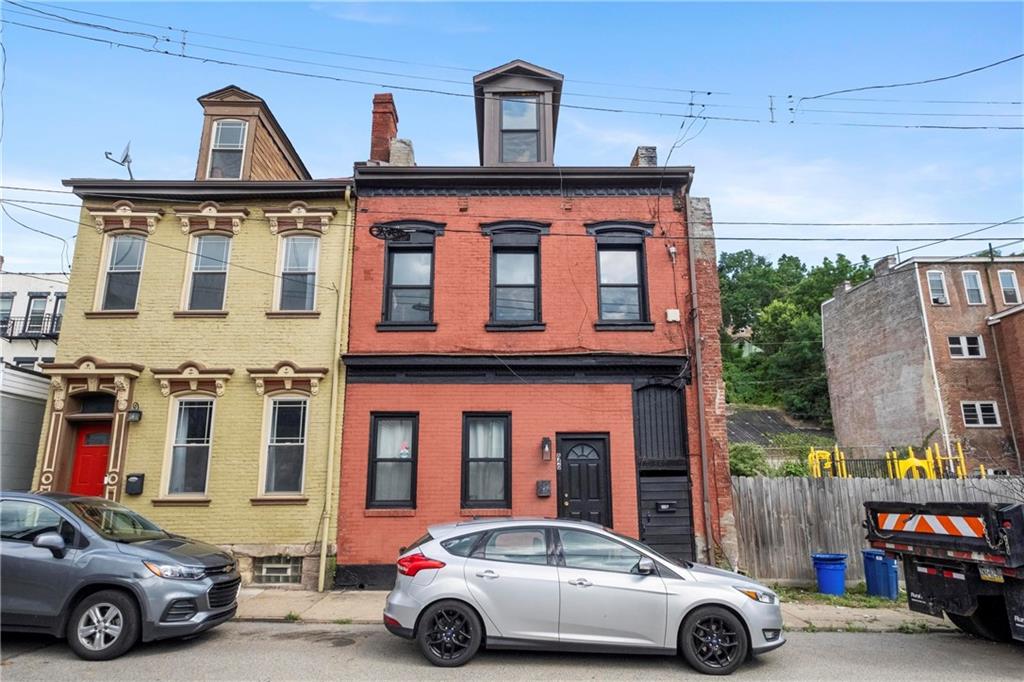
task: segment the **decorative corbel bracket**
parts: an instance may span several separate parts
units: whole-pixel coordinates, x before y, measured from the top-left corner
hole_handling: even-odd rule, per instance
[[[268,208],[264,210],[264,215],[268,221],[271,234],[306,233],[326,234],[329,228],[331,220],[336,214],[337,210],[329,207],[315,207],[311,209],[304,201],[294,201],[286,208]]]
[[[219,397],[224,395],[226,381],[233,375],[234,369],[228,368],[208,368],[202,363],[190,360],[183,363],[176,368],[162,369],[152,369],[151,371],[160,386],[161,394],[166,397],[177,393],[190,392],[205,393]]]
[[[116,202],[109,208],[95,206],[86,208],[94,219],[96,228],[99,234],[116,231],[121,232],[131,232],[146,236],[154,233],[158,222],[164,214],[163,209],[136,210],[132,202],[125,200],[121,200]]]
[[[281,361],[271,368],[247,368],[248,375],[254,380],[256,393],[261,396],[283,391],[292,391],[314,396],[319,394],[319,385],[328,372],[328,367],[300,367],[289,361]]]
[[[249,215],[248,208],[241,206],[222,206],[213,201],[208,201],[196,206],[188,206],[174,207],[174,211],[180,221],[182,233],[187,235],[198,232],[214,232],[223,234],[230,237],[239,234],[242,223]]]

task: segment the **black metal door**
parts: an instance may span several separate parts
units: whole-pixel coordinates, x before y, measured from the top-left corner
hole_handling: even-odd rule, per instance
[[[559,435],[557,444],[559,476],[559,517],[593,522],[610,527],[612,523],[608,471],[608,445],[606,436],[591,436]]]

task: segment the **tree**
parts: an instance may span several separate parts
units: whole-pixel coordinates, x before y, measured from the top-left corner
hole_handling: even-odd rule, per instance
[[[784,292],[785,288],[800,280],[804,276],[803,265],[796,257],[783,256],[780,260],[780,266],[786,266],[781,274],[769,260],[748,250],[721,254],[719,261],[719,271],[723,320],[727,328],[740,329],[751,326],[754,322],[758,311]]]

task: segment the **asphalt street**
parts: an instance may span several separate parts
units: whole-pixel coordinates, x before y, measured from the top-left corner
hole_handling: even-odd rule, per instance
[[[76,658],[64,643],[36,636],[8,635],[3,637],[0,676],[6,682],[25,680],[232,680],[303,680],[326,679],[364,680],[487,679],[615,680],[710,679],[693,673],[680,658],[665,657],[483,652],[467,666],[452,671],[433,667],[424,661],[413,643],[391,636],[379,626],[282,623],[231,622],[199,637],[182,641],[166,641],[142,645],[120,659],[108,662],[85,662]],[[792,632],[785,646],[746,665],[732,679],[782,680],[869,679],[912,680],[1024,680],[1024,646],[989,643],[956,633],[921,634]]]

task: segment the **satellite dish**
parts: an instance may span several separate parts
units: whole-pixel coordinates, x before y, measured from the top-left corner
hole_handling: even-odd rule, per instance
[[[127,168],[130,180],[134,179],[131,168],[132,160],[130,154],[130,141],[129,141],[123,151],[119,158],[114,158],[111,152],[105,152],[105,158],[116,164]]]

